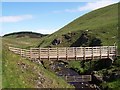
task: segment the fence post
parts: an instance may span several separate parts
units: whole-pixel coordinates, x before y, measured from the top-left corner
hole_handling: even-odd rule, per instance
[[[100,59],[102,59],[102,54],[101,56],[102,52],[101,47],[100,45]]]
[[[59,50],[57,46],[57,60],[59,60]]]
[[[108,59],[109,57],[109,45],[107,49]]]
[[[92,46],[92,61],[94,58],[94,50]]]
[[[24,56],[26,59],[26,49],[24,49]]]
[[[49,53],[49,47],[48,50],[48,60],[50,60]]]
[[[41,48],[39,48],[39,60],[41,60]]]
[[[77,60],[77,47],[74,47],[75,49],[74,48],[75,52],[75,60]]]
[[[117,45],[115,45],[115,56],[117,57],[118,56],[118,52]]]
[[[30,48],[30,59],[32,59],[32,48]]]
[[[66,60],[68,60],[68,49],[67,51],[68,48],[66,46],[65,50],[66,48]]]
[[[86,60],[86,56],[85,53],[86,49],[87,48],[83,47],[83,59]]]
[[[22,49],[20,49],[20,56],[22,56]]]

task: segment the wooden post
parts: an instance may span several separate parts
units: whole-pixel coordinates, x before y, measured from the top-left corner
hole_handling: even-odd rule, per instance
[[[65,77],[66,81],[68,81],[67,78],[67,74]]]
[[[66,46],[65,50],[66,48],[66,60],[68,60],[68,49],[67,51],[68,48]]]
[[[39,48],[39,60],[41,60],[41,48]]]
[[[49,51],[49,47],[48,50],[48,60],[50,60]]]
[[[26,49],[24,49],[24,56],[26,59]]]
[[[32,59],[32,48],[30,48],[30,59]]]
[[[109,49],[110,51],[109,47],[109,45],[107,49],[108,59],[109,57],[109,51],[110,53]]]
[[[87,48],[83,47],[83,59],[86,60],[86,54],[85,56],[86,52],[85,54],[86,49]]]
[[[22,56],[22,49],[20,49],[20,56]]]
[[[118,56],[118,52],[117,45],[115,45],[115,56],[117,57]]]
[[[92,61],[94,58],[94,50],[92,46]]]
[[[59,60],[59,51],[57,46],[57,60]]]
[[[77,47],[75,47],[75,60],[77,60]]]
[[[102,59],[102,54],[101,45],[100,48],[100,59]]]

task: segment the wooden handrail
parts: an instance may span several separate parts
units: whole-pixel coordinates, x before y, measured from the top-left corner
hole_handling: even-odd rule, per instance
[[[48,60],[53,59],[65,59],[63,60],[72,59],[77,60],[77,59],[79,60],[84,59],[82,60],[91,59],[101,58],[100,59],[106,58],[110,58],[114,56],[116,56],[117,52],[117,47],[115,46],[100,46],[98,47],[61,47],[57,48],[59,47],[55,48],[30,48],[30,50],[18,48],[13,47],[9,47],[9,50],[17,54],[21,54],[19,55],[26,57],[30,56],[31,60],[32,58],[35,59],[50,59]]]

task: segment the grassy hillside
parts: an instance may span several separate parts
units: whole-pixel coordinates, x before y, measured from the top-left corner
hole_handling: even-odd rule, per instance
[[[117,33],[118,21],[118,4],[115,4],[102,8],[99,9],[88,13],[78,18],[73,21],[56,32],[51,35],[49,35],[41,42],[40,42],[39,46],[43,47],[48,46],[53,46],[52,43],[53,40],[59,38],[61,40],[61,44],[57,45],[60,46],[70,46],[74,43],[75,43],[78,38],[79,40],[79,38],[83,32],[87,32],[87,34],[91,37],[95,37],[101,39],[103,45],[113,45],[116,40],[117,36],[116,38]],[[65,37],[65,35],[70,36],[70,40],[67,40]]]
[[[2,55],[2,86],[4,88],[34,88],[38,87],[43,88],[69,88],[74,87],[66,83],[63,79],[56,76],[56,75],[45,69],[44,69],[42,65],[39,65],[29,61],[30,60],[25,59],[20,56],[16,55],[8,50],[8,46],[11,45],[15,44],[17,46],[24,48],[26,48],[26,46],[33,45],[35,44],[32,42],[35,42],[34,40],[32,41],[32,38],[30,42],[29,43],[30,44],[26,44],[25,45],[25,38],[23,41],[21,40],[17,44],[17,40],[15,39],[13,39],[3,38],[3,42],[2,44],[3,48]],[[26,41],[26,42],[27,43],[28,43],[28,41]],[[24,43],[20,43],[23,42],[24,42]]]
[[[44,39],[47,35],[42,34],[33,32],[16,32],[12,33],[6,34],[3,36],[3,40],[5,44],[6,43],[10,46],[12,46],[24,48],[36,47],[39,43],[40,42]]]
[[[38,38],[31,38],[27,36],[23,37],[16,38],[13,34],[13,36],[11,35],[12,36],[7,36],[3,37],[3,42],[10,46],[12,46],[24,48],[36,47],[39,43],[40,41],[41,43],[41,39],[42,40],[46,37]]]

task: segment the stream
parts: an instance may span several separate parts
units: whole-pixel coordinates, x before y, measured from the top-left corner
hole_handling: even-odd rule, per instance
[[[67,76],[80,76],[77,72],[69,68],[67,68],[66,64],[62,62],[54,62],[51,66],[51,70],[53,70],[56,74],[56,75],[60,77]],[[87,88],[87,90],[94,88],[94,90],[100,90],[98,89],[97,89],[96,85],[91,83],[92,82],[85,82],[79,81],[81,82],[67,82],[70,84],[74,86],[76,87],[74,88],[80,88],[78,89],[82,88],[80,89],[84,88]]]

